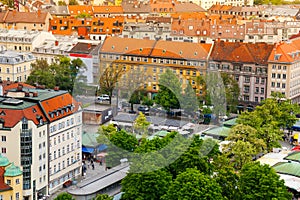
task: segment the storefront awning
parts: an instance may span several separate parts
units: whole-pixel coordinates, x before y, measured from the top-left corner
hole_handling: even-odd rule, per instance
[[[107,145],[103,144],[101,144],[98,148],[99,153],[100,152],[103,151],[107,149]]]
[[[82,152],[85,153],[93,153],[94,152],[94,148],[86,147],[83,146],[82,148]]]

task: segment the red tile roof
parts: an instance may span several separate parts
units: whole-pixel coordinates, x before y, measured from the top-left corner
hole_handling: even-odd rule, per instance
[[[93,10],[94,14],[99,13],[115,14],[116,13],[123,13],[123,9],[122,6],[93,6]]]
[[[132,54],[136,55],[147,56],[150,54],[151,50],[155,43],[155,41],[153,40],[145,40],[129,38],[110,37],[106,37],[106,38],[100,50],[100,52],[110,53],[123,54]]]
[[[181,58],[190,60],[196,59],[200,59],[202,60],[207,58],[209,51],[211,47],[211,44],[188,43],[182,42],[165,41],[161,40],[157,41],[153,40],[147,40],[127,38],[111,37],[107,37],[102,46],[99,52],[106,53],[126,54],[131,55],[150,56],[157,57],[176,58],[180,59]]]
[[[17,89],[19,85],[20,86],[21,84],[22,88],[30,88],[32,89],[36,87],[33,86],[25,83],[12,83],[9,81],[4,81],[6,80],[2,81],[2,83],[0,83],[0,86],[1,84],[3,88],[3,92],[6,91],[13,89]]]
[[[10,190],[12,190],[12,188],[4,182],[4,177],[5,169],[1,167],[0,168],[0,192]]]
[[[204,60],[207,58],[209,50],[207,49],[212,45],[208,44],[205,44],[205,45],[198,43],[177,42],[159,40],[156,44],[151,54],[151,56],[156,57],[179,58],[177,59],[182,58],[188,60],[196,60],[194,59]]]
[[[234,43],[232,42],[216,41],[213,47],[210,59],[212,60],[221,61],[235,62],[252,63],[267,65],[268,59],[272,51],[274,45],[270,45],[265,43],[257,43],[253,44],[249,43],[242,43],[236,42]]]
[[[4,127],[11,128],[13,127],[23,119],[24,117],[31,121],[33,121],[37,126],[39,123],[38,117],[40,116],[42,117],[44,122],[46,121],[46,118],[41,110],[38,105],[35,105],[24,109],[23,108],[15,109],[8,108],[2,109],[0,107],[0,119],[3,119],[4,121]]]
[[[68,93],[67,93],[60,95],[50,99],[45,100],[41,102],[42,107],[50,121],[51,122],[56,120],[74,113],[78,111],[79,107],[79,103]],[[57,111],[71,105],[75,106],[74,107],[73,111],[72,109],[71,111],[69,106],[69,112],[66,112],[65,110],[64,114],[62,114],[60,113],[57,117],[56,112]],[[53,117],[51,117],[50,113],[52,113],[53,111],[54,113]]]
[[[300,59],[300,38],[296,38],[292,40],[287,42],[282,42],[275,44],[275,45],[272,52],[269,57],[269,62],[290,62],[299,61]],[[278,56],[278,59],[275,59],[275,54],[277,58]]]
[[[5,15],[2,19],[4,23],[45,23],[48,19],[48,15],[49,17],[51,16],[47,14],[49,13],[44,13],[39,11],[37,12],[23,12],[11,11],[7,11]]]

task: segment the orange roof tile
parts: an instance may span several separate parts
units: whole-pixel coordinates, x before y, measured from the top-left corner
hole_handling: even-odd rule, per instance
[[[0,168],[0,192],[10,190],[12,190],[12,187],[11,187],[4,182],[4,177],[5,169],[1,167]]]
[[[47,20],[48,14],[49,13],[37,12],[23,12],[11,11],[7,11],[6,16],[4,16],[4,22],[9,23],[45,23],[48,19]]]
[[[93,10],[92,6],[88,5],[69,5],[68,7],[70,15],[75,15],[75,16],[81,13],[86,13],[92,15],[93,15]]]
[[[207,58],[208,54],[209,51],[207,51],[209,46],[212,46],[209,44],[203,45],[199,43],[176,42],[170,41],[165,41],[161,40],[156,43],[156,44],[151,54],[151,56],[156,57],[179,58],[178,59],[194,60],[198,59],[199,60],[204,60]]]
[[[93,6],[93,10],[94,14],[97,13],[105,13],[110,14],[119,13],[123,13],[123,9],[122,6]]]
[[[288,42],[283,42],[276,44],[275,45],[273,50],[269,57],[269,62],[290,62],[299,61],[300,59],[300,38],[296,38]],[[279,56],[278,57],[278,59],[275,59],[275,55]]]
[[[33,121],[37,126],[39,123],[38,117],[41,116],[44,122],[45,120],[46,122],[46,118],[44,115],[42,111],[37,104],[32,106],[31,106],[24,109],[15,109],[7,108],[1,109],[0,107],[0,113],[2,113],[0,117],[0,119],[3,119],[4,121],[4,127],[12,128],[13,127],[23,119],[24,117],[31,121]]]
[[[31,89],[35,88],[34,86],[24,83],[11,83],[7,81],[3,81],[1,84],[3,87],[3,91],[5,91],[13,89],[17,89],[19,85],[22,85],[23,88],[33,88]]]
[[[270,55],[274,45],[270,45],[265,43],[257,43],[253,44],[247,43],[232,42],[216,41],[212,50],[211,56],[210,60],[223,61],[233,62],[254,63],[266,65],[268,61],[269,55]]]
[[[145,40],[129,38],[109,37],[107,37],[104,42],[100,50],[100,52],[107,53],[126,54],[147,56],[150,54],[151,50],[155,43],[155,41],[153,40]]]
[[[47,100],[42,101],[41,104],[43,108],[43,109],[46,113],[47,116],[50,121],[51,122],[56,120],[74,113],[75,112],[77,112],[79,108],[79,104],[69,93],[65,93]],[[72,112],[69,108],[69,112],[64,112],[64,114],[61,114],[61,113],[57,116],[55,112],[52,118],[50,114],[51,113],[57,111],[58,109],[62,109],[66,107],[71,105],[74,105],[74,108]]]

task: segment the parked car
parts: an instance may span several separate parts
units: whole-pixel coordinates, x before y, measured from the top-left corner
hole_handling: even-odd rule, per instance
[[[139,111],[145,114],[148,113],[149,113],[149,108],[146,106],[140,106],[138,107],[138,111]]]
[[[97,101],[101,101],[99,102],[105,101],[109,101],[110,99],[109,95],[105,94],[103,94],[97,97]]]

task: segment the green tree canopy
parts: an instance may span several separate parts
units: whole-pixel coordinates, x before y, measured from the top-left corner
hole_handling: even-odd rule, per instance
[[[224,199],[231,200],[238,199],[239,195],[240,197],[238,184],[239,182],[239,177],[234,168],[232,163],[229,158],[222,154],[223,155],[218,155],[213,161],[214,169],[214,173],[213,177],[216,181],[221,187],[222,189],[222,195]]]
[[[226,73],[221,73],[221,75],[225,89],[226,95],[226,100],[227,108],[229,112],[233,112],[236,111],[236,107],[238,104],[238,98],[240,94],[240,90],[237,82],[233,77]]]
[[[129,173],[121,182],[123,194],[122,197],[123,200],[157,200],[161,198],[167,191],[169,186],[170,185],[172,180],[172,177],[168,171],[162,169],[162,170],[153,171],[145,173]]]
[[[75,80],[81,68],[85,68],[85,66],[81,59],[75,59],[71,61],[71,59],[63,56],[59,58],[59,63],[53,63],[49,65],[46,60],[38,60],[30,65],[32,66],[32,71],[28,78],[26,82],[32,85],[36,84],[39,85],[45,85],[46,88],[54,88],[54,86],[59,86],[60,89],[65,90],[72,92],[74,86],[76,82]]]
[[[104,126],[106,125],[102,126],[98,129],[98,131],[99,135],[97,139],[98,142],[103,144],[107,144],[108,148],[107,149],[108,153],[106,157],[106,166],[109,167],[113,167],[119,165],[121,159],[126,158],[129,160],[131,154],[135,149],[138,145],[138,141],[137,141],[136,137],[129,133],[128,133],[124,130],[122,130],[118,131],[117,128],[112,125]]]
[[[162,199],[165,200],[193,200],[197,199],[206,200],[216,199],[220,200],[224,199],[221,192],[222,192],[221,188],[217,182],[209,176],[202,173],[196,169],[187,169],[187,170],[178,175],[177,177],[171,185],[167,193]]]
[[[72,195],[65,192],[62,192],[64,193],[60,193],[56,198],[53,199],[56,200],[75,200],[72,196]]]
[[[134,128],[135,132],[139,133],[137,134],[143,134],[141,135],[146,134],[147,136],[148,132],[148,127],[150,126],[150,122],[148,122],[145,116],[142,112],[139,112],[139,114],[137,118],[135,119],[134,124]]]
[[[113,197],[110,196],[106,194],[98,194],[94,200],[113,200]]]
[[[184,91],[184,94],[182,95],[182,99],[184,99],[181,103],[181,108],[185,110],[184,111],[190,114],[193,114],[199,107],[199,103],[195,92],[193,88],[190,84],[188,84]]]
[[[181,85],[179,80],[175,74],[169,69],[167,69],[165,73],[161,74],[159,80],[159,90],[156,97],[155,98],[156,103],[160,105],[165,109],[168,111],[171,109],[176,109],[180,108],[181,89]]]
[[[260,153],[261,153],[265,152],[266,146],[264,140],[257,137],[257,133],[256,129],[252,128],[251,126],[240,124],[238,124],[231,129],[229,135],[226,139],[227,140],[231,141],[227,146],[226,144],[225,149],[224,151],[228,156],[232,156],[233,161],[238,169],[240,169],[244,164],[253,160],[253,157]]]
[[[299,112],[299,106],[295,104],[292,104],[289,100],[285,100],[282,95],[283,94],[273,93],[271,98],[266,99],[261,106],[257,106],[253,112],[245,112],[240,115],[237,120],[237,124],[238,123],[251,126],[257,130],[257,139],[263,139],[266,144],[269,151],[271,151],[273,147],[280,147],[279,141],[282,140],[283,135],[283,131],[281,129],[292,127],[295,123],[297,119],[295,115]]]
[[[79,5],[79,4],[77,0],[69,0],[69,5]]]
[[[240,177],[239,186],[241,193],[240,192],[241,197],[240,199],[248,200],[259,199],[285,199],[287,200],[292,199],[292,194],[288,192],[287,188],[284,184],[284,180],[280,180],[280,177],[276,173],[274,169],[267,165],[260,165],[258,162],[249,163],[244,165],[240,173]]]

